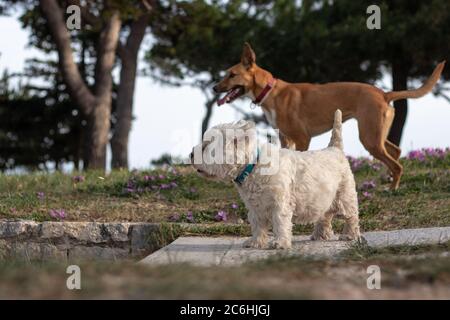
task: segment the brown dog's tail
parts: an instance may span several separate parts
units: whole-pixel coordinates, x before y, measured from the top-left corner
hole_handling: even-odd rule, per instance
[[[331,139],[329,144],[328,147],[336,147],[342,150],[343,150],[342,131],[342,113],[340,109],[335,110],[334,118],[334,122],[333,126]]]
[[[392,101],[409,98],[419,98],[430,92],[435,84],[437,83],[441,75],[443,69],[445,65],[445,61],[443,61],[437,65],[432,74],[420,88],[414,90],[396,91],[389,92],[385,93],[385,99],[388,103]]]

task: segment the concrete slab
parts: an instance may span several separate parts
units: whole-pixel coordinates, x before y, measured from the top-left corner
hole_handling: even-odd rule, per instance
[[[331,241],[310,241],[308,236],[295,236],[293,240],[293,247],[289,250],[267,250],[248,248],[243,248],[243,242],[248,238],[232,237],[180,237],[167,246],[153,253],[141,261],[141,263],[150,264],[190,263],[196,265],[208,266],[215,265],[238,265],[248,261],[261,260],[276,255],[280,256],[299,255],[315,257],[332,257],[337,255],[350,246],[350,242],[333,240]]]
[[[331,258],[336,257],[351,246],[352,242],[335,240],[327,241],[310,241],[308,236],[294,236],[292,250],[267,250],[244,248],[242,243],[248,238],[236,237],[180,237],[167,246],[157,251],[140,261],[140,263],[151,265],[178,263],[187,263],[204,266],[215,266],[219,265],[228,266],[239,265],[245,262],[259,260],[275,256],[287,256],[298,255],[319,258]],[[369,232],[363,234],[364,243],[373,247],[383,247],[397,245],[435,244],[450,241],[450,227],[437,228],[410,229],[391,231]]]
[[[411,246],[415,245],[434,244],[442,243],[450,241],[450,227],[436,227],[434,228],[428,228],[408,229],[389,231],[366,232],[363,236],[369,246],[374,247],[383,247],[401,245],[407,245]]]

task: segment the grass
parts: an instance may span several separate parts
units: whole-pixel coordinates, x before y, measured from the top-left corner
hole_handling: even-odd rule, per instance
[[[206,299],[258,299],[375,298],[450,298],[450,242],[439,246],[395,247],[376,250],[359,247],[354,247],[344,256],[337,260],[314,260],[300,257],[272,258],[264,261],[248,263],[238,267],[196,267],[184,264],[152,267],[125,262],[109,263],[92,262],[80,264],[82,290],[74,291],[66,290],[66,265],[55,263],[27,263],[11,261],[0,262],[0,298],[76,298],[80,299],[93,298]],[[368,275],[367,268],[371,265],[379,265],[381,272],[381,290],[368,290],[366,284]]]
[[[231,182],[222,182],[207,180],[199,176],[189,167],[178,167],[173,170],[160,170],[136,172],[114,171],[107,175],[97,172],[88,172],[83,175],[83,179],[60,173],[47,174],[37,173],[22,175],[0,175],[0,219],[29,219],[37,221],[53,220],[48,213],[53,209],[64,209],[67,221],[128,221],[151,222],[173,221],[180,222],[194,222],[211,226],[208,230],[197,227],[192,228],[191,233],[226,234],[248,234],[249,230],[245,222],[246,210]],[[399,190],[394,192],[388,190],[387,169],[366,160],[355,171],[360,203],[361,229],[365,231],[450,225],[450,153],[443,158],[422,161],[402,159],[405,171]],[[311,225],[294,227],[295,233],[309,233],[312,229]],[[221,210],[227,212],[227,221],[216,222],[216,215]],[[339,231],[343,223],[336,219],[335,228]]]

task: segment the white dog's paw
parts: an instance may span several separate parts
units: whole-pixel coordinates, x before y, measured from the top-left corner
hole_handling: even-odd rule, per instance
[[[360,234],[342,234],[339,236],[339,240],[344,241],[351,241],[355,240],[360,241],[361,239],[361,238]]]
[[[267,242],[266,240],[251,238],[249,239],[248,239],[243,243],[243,247],[248,248],[255,248],[259,249],[266,248],[267,246]]]
[[[331,230],[331,232],[325,232],[321,233],[314,231],[312,235],[310,236],[310,240],[314,241],[318,241],[323,240],[321,241],[328,240],[332,240],[334,236],[334,234]]]
[[[270,248],[275,249],[290,249],[292,245],[291,246],[291,241],[284,239],[274,239],[270,244]]]

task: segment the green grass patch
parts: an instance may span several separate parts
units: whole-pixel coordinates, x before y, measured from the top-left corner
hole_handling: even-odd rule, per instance
[[[234,229],[227,224],[240,224],[246,220],[247,212],[232,182],[213,181],[200,176],[189,167],[181,166],[167,170],[125,171],[114,171],[107,175],[94,171],[71,175],[60,173],[47,174],[35,173],[20,175],[0,175],[0,219],[31,219],[37,221],[52,220],[48,213],[53,209],[65,209],[67,220],[74,221],[106,221],[173,222],[213,224],[218,223],[224,225],[223,229]],[[442,159],[432,159],[424,162],[402,159],[405,170],[399,190],[394,192],[387,190],[389,183],[386,169],[379,164],[365,161],[355,173],[358,190],[361,226],[362,231],[385,230],[450,225],[450,155]],[[294,226],[294,233],[303,234],[312,232],[312,225]],[[226,211],[227,221],[218,221],[217,215],[218,211]],[[342,222],[336,219],[334,224],[337,231],[342,227]],[[225,232],[214,226],[218,234]]]

